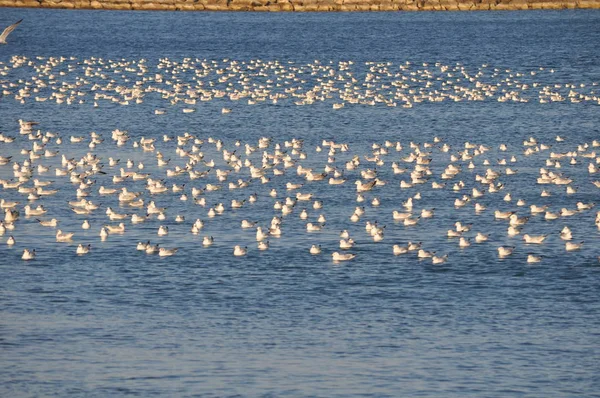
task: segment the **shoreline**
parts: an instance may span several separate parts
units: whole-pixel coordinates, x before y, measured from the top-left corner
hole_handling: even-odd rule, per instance
[[[67,9],[98,10],[168,11],[226,11],[241,12],[245,11],[260,12],[350,12],[373,11],[492,11],[582,9],[600,9],[600,0],[561,0],[557,1],[541,0],[390,0],[158,0],[154,1],[150,0],[0,0],[0,7]]]

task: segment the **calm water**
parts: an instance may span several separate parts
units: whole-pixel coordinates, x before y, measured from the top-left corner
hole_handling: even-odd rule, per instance
[[[550,234],[543,245],[524,245],[521,236],[507,237],[507,222],[494,220],[493,209],[518,211],[519,216],[529,216],[529,208],[515,205],[518,197],[530,204],[549,205],[552,212],[597,200],[598,191],[586,166],[594,160],[577,156],[577,166],[562,160],[562,172],[573,178],[577,194],[566,196],[563,185],[535,186],[540,166],[545,168],[550,149],[524,157],[523,140],[533,137],[558,152],[577,151],[577,146],[600,138],[600,110],[597,100],[600,81],[600,11],[387,14],[339,14],[135,13],[1,9],[0,27],[25,18],[0,51],[1,68],[8,67],[0,81],[11,94],[0,97],[0,132],[17,138],[12,144],[0,143],[0,154],[24,162],[20,149],[32,144],[19,133],[18,119],[37,120],[40,129],[61,134],[65,143],[46,147],[79,159],[91,149],[68,142],[70,137],[99,133],[106,140],[92,152],[102,158],[107,174],[98,174],[90,199],[103,207],[88,217],[73,214],[65,202],[75,200],[75,186],[52,171],[61,167],[60,156],[35,162],[50,166],[51,172],[33,177],[54,181],[60,193],[30,203],[44,205],[64,230],[77,233],[72,243],[55,243],[55,229],[39,227],[34,217],[22,216],[26,197],[14,190],[1,189],[0,198],[20,201],[21,219],[0,240],[0,396],[192,396],[521,396],[566,397],[597,396],[600,386],[599,232],[593,222],[597,208],[552,222],[533,215],[522,233]],[[294,171],[239,192],[224,189],[206,194],[207,207],[178,200],[179,194],[156,195],[157,205],[169,207],[166,221],[152,219],[136,227],[126,220],[126,233],[99,240],[100,226],[119,222],[106,219],[105,206],[127,214],[143,212],[120,205],[115,196],[98,196],[98,185],[112,186],[108,155],[145,163],[145,172],[165,179],[165,170],[186,164],[175,152],[177,141],[161,142],[163,134],[174,136],[186,133],[223,140],[226,150],[235,150],[235,139],[255,146],[261,136],[273,137],[273,144],[296,138],[304,140],[305,166],[323,169],[328,151],[314,152],[324,139],[350,144],[351,152],[335,154],[339,169],[355,155],[372,155],[371,143],[403,142],[401,156],[392,149],[378,175],[389,183],[367,194],[364,204],[356,203],[354,184],[360,172],[346,172],[349,181],[340,188],[312,182],[299,191],[313,190],[325,205],[320,211],[301,204],[282,222],[283,237],[270,239],[270,250],[257,251],[254,231],[238,228],[246,217],[266,227],[275,213],[273,202],[296,194],[285,190],[285,182],[304,182]],[[333,111],[337,96],[299,107],[293,98],[251,104],[220,98],[185,106],[150,92],[140,104],[123,105],[93,96],[94,83],[133,86],[136,76],[121,67],[103,70],[110,77],[84,76],[84,60],[96,67],[103,67],[97,59],[138,63],[145,58],[149,76],[168,73],[160,59],[183,63],[187,57],[198,71],[202,62],[214,62],[211,76],[198,76],[187,70],[177,77],[184,83],[199,81],[225,89],[215,71],[236,62],[250,75],[252,62],[279,63],[286,74],[320,64],[316,74],[298,74],[304,87],[316,85],[331,69],[340,74],[340,62],[353,61],[349,70],[361,85],[373,74],[380,93],[388,100],[392,78],[382,68],[411,77],[433,72],[434,89],[457,86],[475,88],[475,82],[457,81],[465,70],[479,81],[510,91],[518,84],[537,85],[535,90],[522,90],[519,101],[499,102],[500,93],[479,101],[414,102],[413,107],[355,104]],[[409,142],[430,142],[437,136],[452,147],[451,153],[432,152],[432,168],[438,176],[466,141],[489,146],[490,152],[473,160],[478,168],[467,172],[468,161],[460,161],[465,190],[433,190],[430,184],[402,191],[390,165],[410,152]],[[19,103],[13,97],[50,57],[66,57],[54,67],[54,86],[88,79],[80,88],[82,103],[36,102],[34,96],[49,97],[49,87]],[[478,216],[471,205],[457,210],[452,203],[476,186],[474,174],[484,174],[487,167],[502,170],[496,160],[516,155],[516,176],[503,178],[505,190],[479,200],[489,208]],[[422,196],[415,209],[436,207],[436,216],[409,229],[391,219],[391,212],[419,191]],[[473,231],[490,232],[490,242],[462,249],[444,234],[457,220],[473,224]],[[447,263],[435,265],[412,254],[394,257],[391,245],[422,240],[425,249],[449,255]],[[330,260],[343,228],[356,240],[354,261],[336,264]],[[173,161],[168,167],[158,168],[154,155],[132,147],[133,139],[157,137],[156,147]],[[208,207],[246,197],[256,191],[258,202],[208,219]],[[149,256],[134,249],[141,239],[180,249],[174,257]],[[572,228],[575,242],[585,241],[582,250],[567,253],[558,233],[565,224]],[[365,234],[364,221],[386,224],[385,241],[376,243]],[[218,183],[214,174],[191,183],[185,175],[165,180],[190,187]],[[323,213],[327,218],[323,232],[307,233],[304,224]],[[128,131],[131,138],[125,147],[116,147],[109,135],[116,128]],[[206,143],[201,150],[222,169],[227,167],[214,145]],[[548,87],[567,100],[539,102],[539,88]],[[39,257],[30,263],[20,260],[22,249],[36,247]],[[357,204],[368,209],[358,224],[348,219]],[[497,246],[516,246],[515,255],[499,260]],[[74,254],[78,243],[92,244],[92,253],[81,257]],[[196,217],[206,222],[199,236],[188,232]],[[248,245],[248,256],[232,257],[235,244]],[[202,235],[213,235],[216,243],[208,249],[200,244]],[[323,246],[322,256],[311,256],[307,249],[317,242]],[[528,252],[543,256],[541,264],[527,265]],[[133,191],[144,191],[144,181],[122,183]],[[13,178],[10,166],[0,166],[0,179]],[[159,224],[171,227],[167,237],[155,235]],[[278,76],[274,73],[251,80],[258,85]],[[570,90],[584,96],[578,103],[568,100]],[[260,165],[262,149],[247,157]],[[383,202],[377,209],[368,204],[376,195]],[[298,212],[306,206],[309,220],[299,220]],[[28,60],[15,69],[13,55]],[[10,234],[18,241],[12,248],[5,244]],[[91,230],[79,228],[84,219],[90,219]],[[247,170],[230,180],[250,179]],[[185,223],[175,223],[175,214],[185,214]],[[280,193],[276,200],[267,195],[273,187]],[[508,144],[508,152],[498,151],[501,143]],[[510,190],[513,202],[501,200]],[[553,196],[540,198],[542,188]],[[408,81],[418,90],[424,84]],[[452,76],[440,72],[447,65]]]

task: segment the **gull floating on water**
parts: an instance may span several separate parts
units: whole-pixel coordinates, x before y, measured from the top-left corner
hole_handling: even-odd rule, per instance
[[[236,245],[234,248],[233,255],[236,256],[245,256],[247,253],[247,248],[245,247],[241,247],[240,245]]]
[[[344,253],[334,252],[333,254],[332,252],[332,257],[333,261],[346,261],[354,259],[356,256],[356,254],[348,253]]]
[[[170,256],[174,255],[177,251],[178,250],[177,248],[169,249],[163,247],[159,249],[159,256],[162,257]]]
[[[76,250],[76,254],[80,254],[79,255],[90,253],[89,252],[91,248],[91,245],[89,244],[85,246],[83,244],[79,244]]]
[[[24,260],[31,260],[35,259],[36,255],[36,253],[35,249],[31,250],[27,249],[24,249],[23,253],[21,258]]]
[[[56,241],[59,242],[67,242],[71,241],[73,236],[74,236],[74,233],[65,233],[63,232],[59,229],[56,234]]]

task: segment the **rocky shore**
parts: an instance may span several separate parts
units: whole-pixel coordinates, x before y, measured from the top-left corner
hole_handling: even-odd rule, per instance
[[[600,0],[0,0],[0,7],[58,8],[71,9],[143,10],[200,11],[290,11],[302,12],[349,11],[463,11],[486,10],[514,10],[600,8]]]

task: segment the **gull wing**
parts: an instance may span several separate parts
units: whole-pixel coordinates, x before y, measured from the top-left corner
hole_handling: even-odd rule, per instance
[[[0,43],[6,43],[6,39],[11,32],[24,20],[22,19],[20,20],[4,29],[4,30],[0,36]]]

